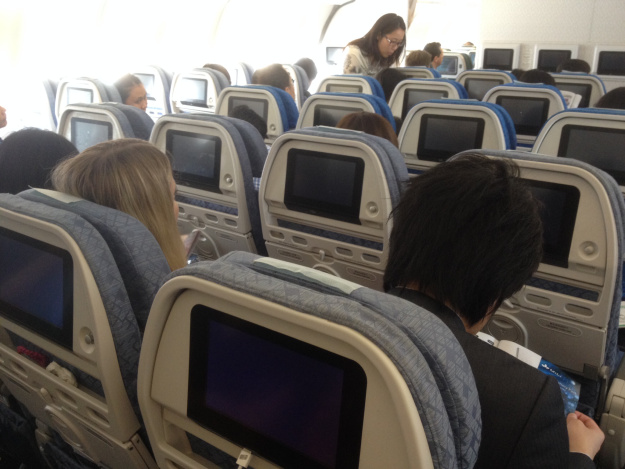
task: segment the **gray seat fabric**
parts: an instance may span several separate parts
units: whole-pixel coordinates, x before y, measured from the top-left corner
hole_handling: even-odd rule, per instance
[[[380,347],[395,364],[407,383],[414,399],[422,421],[434,463],[435,468],[471,468],[476,461],[481,435],[481,421],[479,401],[470,367],[462,349],[449,329],[437,318],[430,313],[404,300],[362,287],[348,294],[290,271],[253,263],[259,256],[241,252],[233,252],[213,262],[201,262],[172,273],[169,279],[184,275],[197,277],[315,316],[346,326],[359,332]]]

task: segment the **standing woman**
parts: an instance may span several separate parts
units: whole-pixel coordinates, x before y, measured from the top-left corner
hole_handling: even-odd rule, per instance
[[[374,76],[379,72],[389,67],[398,65],[403,54],[405,46],[405,38],[406,26],[404,20],[393,12],[380,17],[366,35],[349,43],[346,48],[343,70],[343,74],[358,74]]]

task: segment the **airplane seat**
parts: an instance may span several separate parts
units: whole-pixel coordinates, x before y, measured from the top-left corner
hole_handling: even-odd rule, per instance
[[[58,85],[55,103],[55,112],[56,118],[60,121],[61,116],[65,107],[72,104],[87,103],[95,103],[112,102],[121,103],[121,97],[114,85],[105,83],[95,78],[82,77],[74,79],[61,79]]]
[[[263,234],[269,256],[315,268],[378,290],[382,290],[382,278],[387,259],[390,230],[389,215],[399,200],[408,181],[408,174],[403,157],[396,147],[387,140],[360,132],[333,128],[317,127],[292,131],[277,139],[269,153],[261,181],[259,196]]]
[[[509,72],[500,70],[484,69],[475,69],[462,72],[456,77],[456,81],[462,85],[467,91],[469,99],[483,100],[484,96],[492,87],[516,81],[516,77]]]
[[[462,55],[465,61],[466,65],[466,71],[475,69],[474,68],[474,64],[470,54],[462,52],[460,54]]]
[[[434,316],[411,303],[299,265],[235,251],[217,260],[190,265],[172,274],[160,290],[151,311],[141,356],[138,387],[140,403],[157,462],[162,467],[214,467],[198,453],[212,457],[217,450],[221,467],[236,467],[235,460],[247,447],[250,467],[376,468],[381,467],[424,468],[471,468],[475,462],[481,434],[479,402],[471,370],[463,351],[447,327]]]
[[[381,85],[375,78],[362,75],[346,74],[344,75],[335,75],[327,77],[322,80],[318,88],[318,93],[323,92],[348,93],[356,93],[373,95],[385,100],[385,95]]]
[[[80,151],[101,142],[121,138],[138,138],[144,140],[149,140],[154,123],[147,113],[136,107],[118,103],[100,103],[96,104],[75,104],[67,106],[61,116],[57,132],[72,142]]]
[[[304,105],[300,114],[296,128],[299,129],[307,127],[320,126],[318,125],[333,127],[346,115],[354,112],[363,111],[375,113],[380,115],[388,121],[396,132],[396,124],[390,108],[384,99],[378,97],[373,95],[361,93],[349,93],[319,92],[311,96]]]
[[[424,101],[413,107],[406,116],[399,135],[399,148],[404,157],[409,172],[416,175],[448,159],[459,152],[472,149],[514,150],[516,146],[516,132],[510,115],[500,105],[472,100],[439,99]]]
[[[404,119],[410,109],[421,101],[446,98],[453,99],[468,99],[468,95],[466,89],[456,81],[442,78],[438,79],[410,78],[399,83],[396,87],[389,101],[389,106],[393,115]]]
[[[531,190],[544,207],[541,212],[544,228],[544,244],[542,260],[537,271],[524,287],[501,306],[484,330],[498,339],[509,340],[523,345],[572,375],[581,384],[580,407],[590,411],[591,416],[603,414],[608,386],[620,360],[617,346],[618,326],[621,300],[625,209],[625,203],[616,183],[608,174],[586,163],[566,158],[559,158],[523,152],[482,150],[478,152],[493,157],[510,157],[520,166],[522,178],[527,180]]]
[[[247,105],[267,122],[267,136],[266,143],[270,144],[281,134],[296,127],[299,115],[299,111],[292,97],[283,90],[271,86],[255,85],[233,86],[228,88],[221,94],[216,107],[216,114],[228,116],[234,108],[240,105]]]
[[[249,64],[245,63],[240,63],[241,69],[243,72],[245,77],[246,83],[244,84],[252,84],[252,77],[254,72],[254,68]]]
[[[581,95],[581,100],[577,107],[582,108],[586,108],[594,106],[597,102],[606,92],[605,86],[602,80],[596,75],[571,72],[563,72],[559,73],[551,73],[556,83],[556,87],[562,91],[567,91]]]
[[[230,86],[226,77],[220,72],[216,70],[205,68],[195,68],[190,71],[176,73],[172,81],[170,93],[170,107],[173,113],[215,113],[215,107],[218,100],[219,96],[224,89]]]
[[[139,78],[142,82],[147,92],[148,106],[146,111],[151,118],[155,121],[164,114],[168,114],[172,112],[171,108],[170,97],[171,86],[173,77],[171,73],[158,66],[147,66],[134,69],[131,73]]]
[[[133,302],[132,297],[142,291],[153,295],[169,268],[158,243],[141,223],[124,213],[53,191],[44,191],[41,195],[29,190],[24,196],[0,195],[0,236],[2,267],[0,377],[13,396],[34,418],[37,425],[36,440],[53,467],[112,467],[155,468],[155,464],[147,446],[136,396],[136,379],[142,334],[137,313],[142,314],[144,324],[152,297]],[[126,255],[133,256],[139,253],[143,258],[117,263]],[[45,366],[50,359],[60,365],[57,371]],[[66,452],[57,440],[59,436],[71,448]],[[19,289],[11,288],[11,283],[19,279]],[[111,245],[114,231],[119,245]],[[27,357],[35,355],[39,357],[38,363]],[[58,199],[53,204],[46,197]],[[144,311],[132,310],[140,305]]]
[[[406,75],[410,78],[424,78],[428,79],[437,78],[443,78],[440,72],[433,68],[422,66],[405,66],[403,67],[398,67],[397,70],[398,70]]]
[[[548,118],[560,111],[567,109],[567,105],[561,93],[556,87],[542,84],[528,84],[515,82],[493,87],[485,94],[483,101],[500,105],[510,114],[515,127],[517,138],[517,148],[530,151],[541,129]]]
[[[289,74],[292,78],[295,92],[295,100],[298,111],[302,109],[303,104],[307,97],[306,93],[309,85],[309,81],[306,73],[303,68],[297,65],[293,64],[293,65],[286,64],[282,66]]]
[[[454,79],[462,72],[471,68],[469,65],[471,63],[468,55],[459,52],[445,51],[442,63],[436,69],[441,75],[442,77]]]
[[[57,95],[58,84],[55,80],[49,79],[44,79],[42,83],[47,100],[48,104],[46,108],[47,112],[49,108],[49,115],[46,111],[47,119],[51,124],[50,126],[51,130],[56,131],[58,120],[55,111],[56,93]]]
[[[187,234],[198,230],[202,233],[194,251],[201,259],[215,259],[233,250],[242,250],[266,255],[259,210],[256,180],[260,179],[267,154],[267,148],[258,131],[248,122],[219,115],[174,114],[161,117],[156,125],[150,141],[161,150],[171,155],[174,178],[177,185],[176,196],[180,209],[178,223],[181,234]]]

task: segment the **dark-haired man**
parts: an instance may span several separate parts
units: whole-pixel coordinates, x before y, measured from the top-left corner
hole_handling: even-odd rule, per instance
[[[414,179],[394,212],[389,257],[384,279],[386,290],[431,311],[450,328],[463,348],[473,371],[482,409],[482,440],[475,468],[590,468],[605,436],[590,417],[576,413],[564,418],[564,409],[558,385],[555,380],[474,336],[487,322],[503,301],[520,289],[538,267],[542,253],[542,226],[536,200],[519,177],[519,169],[511,160],[490,158],[479,155],[466,155],[435,167]]]
[[[444,52],[439,42],[433,42],[426,44],[423,50],[429,53],[432,57],[432,61],[430,67],[435,69],[439,67],[442,63],[444,55]]]

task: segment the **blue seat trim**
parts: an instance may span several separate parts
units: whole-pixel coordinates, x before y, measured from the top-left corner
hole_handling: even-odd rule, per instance
[[[350,77],[361,78],[365,80],[370,86],[372,90],[372,95],[376,96],[380,98],[385,99],[384,91],[381,85],[378,80],[373,77],[368,76],[364,75],[350,74],[343,75],[334,75],[341,77],[341,76]],[[362,94],[367,94],[366,92]]]
[[[296,104],[292,97],[285,91],[275,87],[258,85],[248,85],[241,87],[233,87],[243,89],[248,88],[265,90],[271,93],[274,97],[277,103],[280,113],[284,130],[285,132],[296,128],[299,112]]]
[[[374,108],[374,112],[385,118],[391,125],[394,131],[396,132],[396,127],[395,120],[390,108],[385,100],[385,99],[372,95],[363,93],[345,93],[325,92],[321,92],[314,95],[344,97],[355,97],[360,98],[368,102]]]

